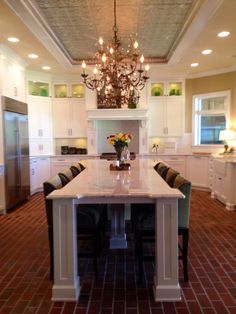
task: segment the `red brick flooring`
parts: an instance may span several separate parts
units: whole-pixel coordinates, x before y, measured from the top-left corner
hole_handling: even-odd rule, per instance
[[[189,259],[189,274],[190,280],[188,284],[183,282],[182,269],[180,264],[180,282],[182,289],[182,302],[154,302],[152,290],[153,272],[153,264],[149,262],[145,263],[145,279],[142,285],[136,284],[137,269],[134,262],[132,236],[129,235],[129,250],[111,251],[104,249],[102,256],[99,260],[99,280],[94,281],[92,260],[80,260],[81,295],[78,302],[51,302],[51,290],[52,284],[49,280],[49,256],[46,221],[44,209],[43,197],[41,193],[34,195],[29,201],[19,208],[5,216],[0,216],[0,314],[11,313],[32,313],[43,314],[47,313],[60,314],[72,313],[89,314],[106,314],[110,313],[143,314],[160,313],[171,314],[204,313],[208,314],[215,313],[221,314],[228,313],[236,313],[236,212],[227,212],[223,205],[211,199],[209,193],[192,190]]]

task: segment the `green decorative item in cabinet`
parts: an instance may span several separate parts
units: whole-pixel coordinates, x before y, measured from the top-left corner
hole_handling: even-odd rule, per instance
[[[182,83],[180,82],[173,82],[169,84],[169,96],[180,96],[182,92]]]
[[[45,88],[41,88],[40,92],[40,96],[47,97],[48,95],[47,90]]]
[[[164,87],[162,83],[152,83],[151,86],[151,96],[163,96],[163,89]]]
[[[33,96],[37,96],[48,97],[49,95],[49,85],[50,84],[41,82],[33,81],[28,81],[28,94]]]

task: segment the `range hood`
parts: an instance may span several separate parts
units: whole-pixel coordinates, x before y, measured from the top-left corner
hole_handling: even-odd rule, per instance
[[[135,121],[139,123],[137,123],[138,129],[137,128],[138,136],[136,137],[139,141],[138,146],[138,153],[141,154],[148,152],[148,109],[141,108],[131,109],[126,108],[124,109],[86,109],[87,114],[88,130],[87,142],[88,154],[98,154],[101,137],[98,131],[98,122],[107,121],[127,121]]]
[[[90,120],[148,120],[148,109],[137,108],[135,109],[89,109],[85,112],[87,112],[87,119]]]

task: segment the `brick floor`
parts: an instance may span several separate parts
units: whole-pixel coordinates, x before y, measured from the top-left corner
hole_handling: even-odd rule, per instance
[[[171,314],[176,313],[181,314],[196,313],[213,314],[236,313],[236,212],[228,212],[222,204],[211,199],[209,193],[193,190],[191,204],[189,262],[189,283],[183,283],[182,267],[180,263],[180,282],[182,289],[182,302],[154,302],[152,290],[153,266],[152,262],[145,262],[145,279],[141,285],[136,284],[137,274],[137,268],[134,261],[132,235],[128,233],[128,250],[111,250],[104,248],[102,256],[99,260],[99,277],[95,282],[93,274],[93,265],[91,260],[87,259],[80,260],[79,265],[81,284],[81,294],[78,302],[51,302],[51,292],[52,284],[49,280],[49,255],[46,220],[42,193],[35,194],[29,201],[5,216],[0,216],[0,314],[11,313],[32,313],[43,314],[47,313],[60,314],[74,313],[81,314],[123,314]]]

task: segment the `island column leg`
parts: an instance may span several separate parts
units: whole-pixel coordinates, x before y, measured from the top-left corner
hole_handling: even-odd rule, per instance
[[[52,301],[77,301],[80,293],[80,284],[78,274],[77,244],[77,238],[76,206],[73,200],[69,199],[53,199],[53,221],[54,255],[54,282],[52,290]]]
[[[181,290],[179,285],[178,276],[178,199],[159,199],[156,201],[155,230],[156,234],[155,235],[156,238],[155,243],[155,267],[154,286],[153,288],[155,301],[166,301],[181,300]]]
[[[110,249],[123,249],[127,248],[127,242],[125,230],[125,208],[124,204],[111,204],[111,232],[110,245]]]

